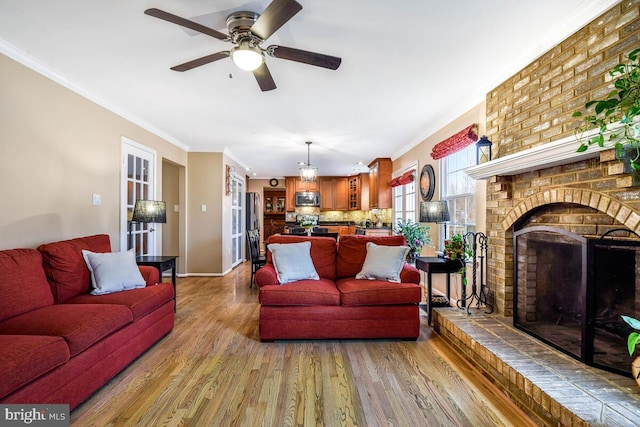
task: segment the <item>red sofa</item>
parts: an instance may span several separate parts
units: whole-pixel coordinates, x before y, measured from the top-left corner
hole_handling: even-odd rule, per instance
[[[334,238],[275,235],[270,237],[268,243],[293,243],[305,241],[311,241],[311,257],[320,280],[301,280],[283,285],[279,284],[271,253],[267,253],[267,264],[255,273],[255,281],[259,289],[260,314],[259,325],[259,336],[262,341],[270,341],[278,339],[315,339],[388,338],[417,339],[420,332],[419,303],[421,299],[420,274],[416,268],[405,263],[400,275],[401,283],[354,278],[362,268],[367,254],[366,243],[371,242],[381,245],[393,246],[406,245],[404,236],[378,236],[352,235],[342,236],[337,243]]]
[[[0,403],[33,404],[68,404],[72,410],[156,342],[172,330],[174,323],[174,291],[171,283],[159,283],[159,273],[154,267],[139,267],[147,287],[102,295],[90,295],[90,274],[82,255],[82,248],[94,252],[112,252],[108,235],[95,235],[42,245],[36,249],[16,249],[0,251],[0,360]]]

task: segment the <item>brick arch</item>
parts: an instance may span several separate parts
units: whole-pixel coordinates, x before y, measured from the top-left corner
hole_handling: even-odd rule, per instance
[[[503,230],[509,230],[518,219],[528,212],[538,207],[554,203],[572,203],[590,207],[608,215],[635,232],[640,232],[640,215],[629,205],[612,198],[606,194],[586,189],[567,188],[562,187],[553,189],[546,190],[532,196],[520,202],[509,211],[502,222]]]

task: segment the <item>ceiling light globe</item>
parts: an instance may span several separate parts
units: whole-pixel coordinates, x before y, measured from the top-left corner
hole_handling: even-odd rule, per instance
[[[261,50],[257,47],[253,47],[243,43],[242,45],[234,47],[231,51],[231,57],[234,63],[241,69],[247,71],[253,71],[262,65],[264,58]]]

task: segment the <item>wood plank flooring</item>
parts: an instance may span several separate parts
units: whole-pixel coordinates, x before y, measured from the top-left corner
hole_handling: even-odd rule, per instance
[[[250,265],[245,263],[223,278],[178,278],[178,310],[174,330],[71,413],[72,426],[384,426],[534,426],[531,420],[429,328],[423,316],[421,335],[417,341],[373,340],[259,342],[257,326],[259,309],[257,288],[249,289]]]

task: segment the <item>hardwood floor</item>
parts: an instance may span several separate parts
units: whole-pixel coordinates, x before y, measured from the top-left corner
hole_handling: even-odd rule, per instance
[[[71,413],[71,424],[75,426],[379,426],[521,426],[534,425],[531,420],[435,334],[423,319],[422,333],[418,341],[372,340],[259,342],[257,327],[259,309],[257,288],[249,289],[250,263],[245,263],[223,278],[178,278],[178,310],[174,330]]]

